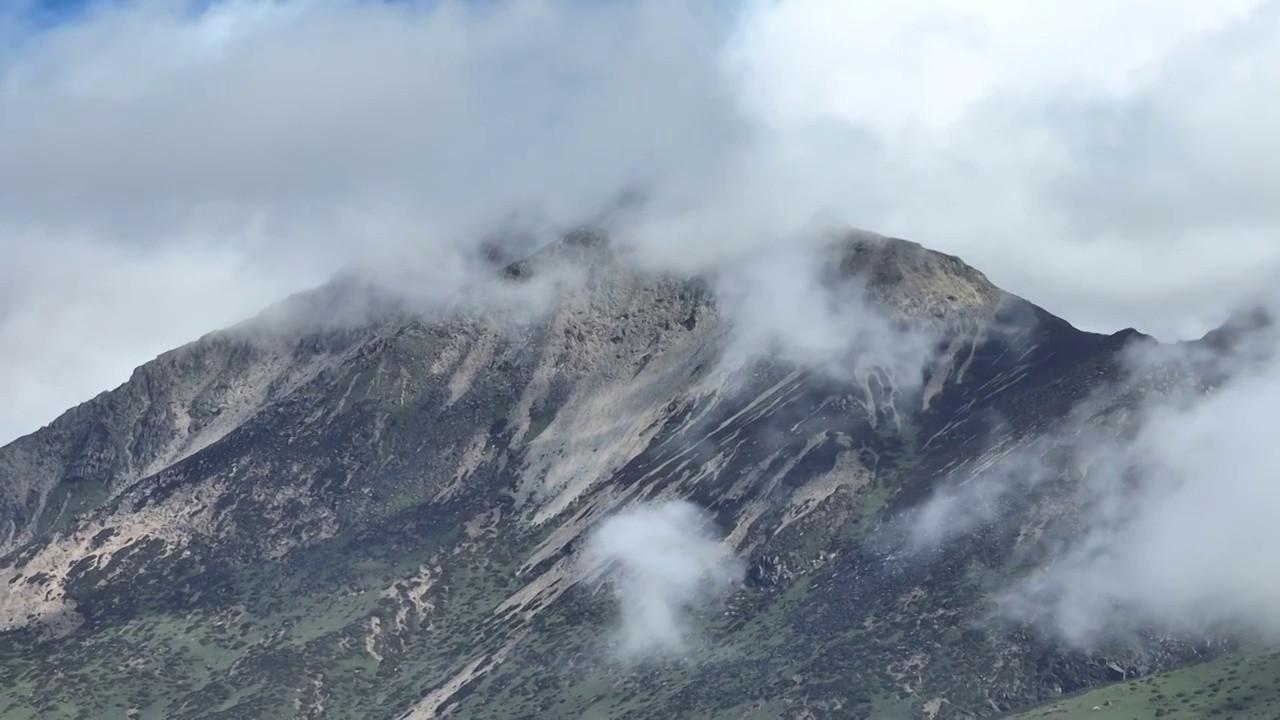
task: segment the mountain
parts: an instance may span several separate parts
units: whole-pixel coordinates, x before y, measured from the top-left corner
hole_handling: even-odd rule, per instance
[[[1139,333],[1089,334],[998,288],[962,261],[902,240],[865,235],[842,237],[828,248],[819,281],[823,296],[875,312],[866,319],[877,331],[818,366],[780,352],[742,352],[740,323],[708,277],[678,277],[637,269],[597,234],[579,233],[495,272],[516,299],[527,288],[546,304],[522,314],[479,306],[423,312],[402,297],[352,276],[289,300],[260,317],[175,350],[137,369],[128,381],[0,450],[0,682],[0,717],[360,718],[504,717],[877,717],[963,718],[997,716],[1110,682],[1170,670],[1215,654],[1217,645],[1149,633],[1089,649],[1064,643],[1032,622],[992,622],[992,591],[1046,560],[1048,528],[1070,527],[1074,465],[1054,454],[1056,431],[1071,422],[1122,433],[1136,394],[1199,383],[1186,369],[1134,380],[1123,359],[1134,346],[1155,344]],[[619,656],[619,575],[582,572],[596,527],[636,507],[699,509],[738,559],[715,598],[658,597],[660,608],[681,610],[684,646],[634,659]],[[919,534],[903,523],[941,488],[981,476],[1022,450],[1045,457],[1052,479],[999,501],[1011,522],[979,522],[917,553],[906,550]],[[665,515],[640,516],[638,552],[661,555]]]

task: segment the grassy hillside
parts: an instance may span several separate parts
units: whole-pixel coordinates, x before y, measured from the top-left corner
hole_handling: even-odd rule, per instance
[[[1206,663],[1103,687],[1011,716],[1017,720],[1049,719],[1054,720],[1073,720],[1078,717],[1093,720],[1146,720],[1154,718],[1169,720],[1199,720],[1217,718],[1272,720],[1280,716],[1280,652],[1233,654]]]

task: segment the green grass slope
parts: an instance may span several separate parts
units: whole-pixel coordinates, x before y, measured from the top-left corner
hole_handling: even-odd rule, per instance
[[[1156,718],[1168,720],[1202,720],[1214,718],[1230,718],[1234,720],[1271,720],[1280,717],[1280,652],[1233,654],[1208,662],[1164,673],[1114,684],[1070,697],[1011,716],[1012,720],[1073,720],[1080,717],[1095,720],[1146,720]]]

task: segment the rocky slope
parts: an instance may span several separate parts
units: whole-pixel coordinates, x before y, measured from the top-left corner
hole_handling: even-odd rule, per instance
[[[855,341],[833,366],[813,367],[784,355],[741,355],[734,323],[707,279],[672,278],[628,269],[597,237],[577,235],[502,273],[510,287],[566,276],[546,311],[518,319],[492,311],[421,314],[352,280],[292,300],[262,318],[177,349],[138,369],[129,381],[0,450],[0,678],[0,717],[805,717],[989,717],[1111,680],[1175,666],[1205,648],[1153,637],[1090,652],[1066,648],[1028,626],[989,624],[988,590],[1039,561],[1037,540],[1077,479],[1064,460],[1058,478],[1013,503],[1019,523],[978,526],[923,556],[898,551],[896,523],[940,485],[978,476],[1019,448],[1052,454],[1038,444],[1085,407],[1098,427],[1124,422],[1121,351],[1141,335],[1090,335],[1000,290],[963,262],[904,241],[861,236],[838,242],[824,266],[824,293],[874,307],[885,332],[929,349],[924,362],[893,362]],[[741,586],[697,615],[697,645],[681,656],[637,664],[614,663],[607,647],[617,610],[613,598],[578,572],[585,537],[601,520],[638,502],[682,498],[708,510],[747,569]]]

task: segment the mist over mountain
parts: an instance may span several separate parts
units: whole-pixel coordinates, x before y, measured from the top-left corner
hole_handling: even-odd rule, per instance
[[[318,0],[112,1],[57,5],[28,0],[0,9],[0,676],[0,718],[857,717],[1280,717],[1280,600],[1275,446],[1280,255],[1274,101],[1280,65],[1280,3],[1269,0],[1017,3],[817,0],[425,1]]]
[[[88,1],[48,9],[48,0],[19,0],[0,9],[0,390],[0,442],[31,432],[70,407],[124,381],[135,367],[216,327],[225,327],[354,265],[410,280],[418,292],[445,299],[468,278],[478,245],[512,227],[543,244],[578,224],[612,220],[615,239],[663,270],[703,271],[783,248],[830,227],[853,226],[917,240],[981,267],[998,285],[1087,330],[1109,333],[1130,326],[1167,341],[1200,337],[1280,271],[1272,145],[1274,68],[1279,67],[1275,3],[1264,0],[1159,3],[1047,0],[1033,14],[1002,3],[662,0],[585,3],[573,0],[384,2],[345,0]]]
[[[681,275],[644,268],[600,231],[580,230],[505,266],[447,307],[350,275],[157,358],[120,387],[68,412],[48,427],[2,448],[4,682],[17,689],[4,711],[45,716],[310,717],[989,717],[1112,681],[1172,670],[1268,639],[1275,629],[1271,559],[1249,549],[1269,538],[1271,447],[1264,439],[1272,376],[1270,324],[1237,322],[1201,341],[1163,345],[1135,331],[1091,335],[998,288],[960,259],[872,233],[834,233],[810,251],[725,273]]]

